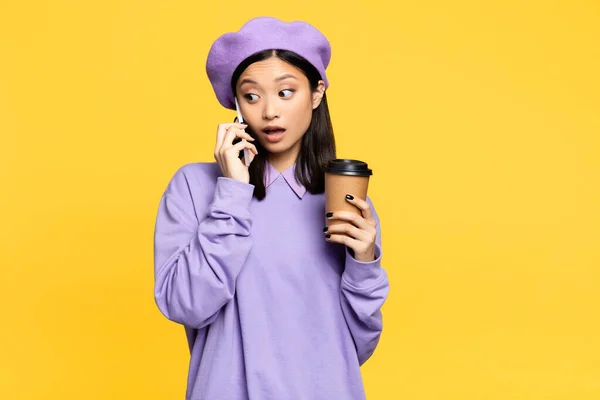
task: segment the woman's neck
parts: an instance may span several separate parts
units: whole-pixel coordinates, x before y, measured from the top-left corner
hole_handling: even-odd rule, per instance
[[[290,167],[296,162],[299,152],[299,148],[297,149],[290,149],[290,151],[279,153],[270,153],[267,158],[269,163],[279,172],[283,172]]]

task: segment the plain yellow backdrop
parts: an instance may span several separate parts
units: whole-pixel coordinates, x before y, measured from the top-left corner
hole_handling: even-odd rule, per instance
[[[30,1],[4,0],[0,6],[0,266],[0,308],[0,399],[181,399],[185,390],[188,356],[183,328],[165,319],[154,305],[152,244],[154,221],[160,195],[176,169],[188,162],[211,161],[216,124],[231,121],[235,115],[217,103],[203,68],[209,46],[220,34],[238,29],[248,18],[263,15],[310,21],[324,32],[333,45],[329,97],[339,156],[366,159],[375,172],[369,192],[382,219],[385,267],[390,275],[391,293],[384,309],[384,331],[378,350],[362,369],[369,399],[577,400],[600,399],[600,3],[596,0],[528,1],[356,1],[352,2],[299,1]]]

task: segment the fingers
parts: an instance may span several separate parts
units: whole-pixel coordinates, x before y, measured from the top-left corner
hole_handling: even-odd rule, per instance
[[[353,257],[360,261],[370,261],[374,260],[377,234],[376,229],[362,230],[349,223],[342,223],[340,224],[335,224],[328,227],[324,228],[325,237],[328,242],[343,244],[354,251]]]
[[[360,210],[363,217],[368,221],[374,224],[376,223],[372,210],[369,204],[365,201],[350,194],[346,194],[346,199],[349,203],[354,205]]]
[[[235,179],[247,183],[249,182],[249,165],[258,153],[256,147],[251,142],[255,140],[250,134],[243,130],[249,126],[247,124],[231,123],[227,123],[218,125],[217,134],[217,138],[214,153],[215,160],[217,161],[224,177]],[[249,164],[247,166],[245,160],[241,160],[240,152],[245,149],[249,152]]]
[[[342,244],[350,248],[355,252],[360,252],[361,249],[367,246],[360,241],[349,236],[340,234],[332,234],[328,233],[326,236],[326,240],[329,242],[338,243]]]
[[[359,215],[354,212],[344,211],[337,211],[335,212],[331,212],[327,214],[327,218],[333,220],[339,220],[350,223],[360,229],[368,231],[374,231],[376,230],[374,222],[370,222],[360,215]]]
[[[250,151],[250,155],[253,157],[258,154],[256,147],[252,144],[246,141],[240,141],[227,150],[232,152],[237,155],[241,151],[244,149],[249,149]]]
[[[234,123],[226,123],[218,125],[217,131],[216,148],[216,149],[220,149],[223,145],[225,137],[229,129],[229,128],[234,127],[241,131],[243,131],[248,125],[244,124]]]
[[[223,124],[219,125],[218,132],[217,141],[214,152],[214,156],[216,160],[220,163],[225,152],[234,145],[234,140],[237,138],[253,141],[256,140],[242,129],[248,125],[242,124],[230,123],[232,124]]]
[[[249,154],[249,162],[247,166],[244,159],[244,165],[247,167],[249,167],[252,162],[257,154],[257,153],[250,151]]]
[[[239,130],[235,128],[231,128],[230,130],[235,132],[236,137],[250,141],[255,141],[255,138],[254,138],[248,133],[243,130]]]
[[[237,137],[236,133],[236,129],[233,127],[229,127],[226,131],[225,135],[223,139],[223,142],[220,148],[220,152],[223,153],[228,149],[232,147],[234,139]]]
[[[370,262],[375,260],[375,244],[358,240],[345,235],[331,234],[327,234],[325,239],[329,242],[338,243],[344,245],[353,251],[353,258],[359,261],[366,262]]]
[[[235,126],[232,126],[227,129],[221,145],[221,149],[226,149],[232,146],[235,139],[238,138],[252,141],[256,140],[246,132],[240,129]]]
[[[371,238],[371,236],[366,240],[362,240],[345,234],[335,233],[331,233],[327,232],[325,236],[328,242],[343,244],[354,252],[353,257],[358,260],[367,262],[375,260],[375,233]],[[365,232],[364,231],[360,231],[362,236]],[[332,232],[336,232],[337,231],[332,229]]]
[[[356,226],[349,223],[343,223],[339,224],[330,225],[326,230],[326,234],[333,236],[346,236],[358,241],[370,243],[375,241],[376,231],[367,230],[363,230],[356,227]]]
[[[348,194],[345,199],[360,211],[360,214],[349,211],[340,211],[328,212],[326,216],[329,220],[334,220],[341,221],[341,223],[332,224],[324,229],[325,236],[327,241],[342,244],[353,250],[355,258],[360,261],[370,261],[374,260],[377,235],[376,221],[374,215],[368,202]]]
[[[244,166],[249,167],[252,162],[258,153],[257,149],[254,147],[243,146],[241,150],[245,151],[244,152],[244,156],[239,158],[241,159]],[[247,163],[246,160],[246,154],[245,156],[246,151],[248,156],[247,159]],[[243,141],[247,144],[248,142]],[[250,145],[253,146],[255,145]]]

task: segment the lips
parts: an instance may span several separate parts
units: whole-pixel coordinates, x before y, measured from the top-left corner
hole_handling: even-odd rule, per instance
[[[265,138],[270,142],[275,143],[273,142],[278,142],[282,140],[285,132],[285,129],[279,126],[273,126],[275,125],[271,126],[268,126],[263,129],[263,131],[265,134]]]
[[[268,126],[263,129],[263,132],[267,134],[280,134],[284,132],[285,130],[285,129],[279,126],[271,125],[272,126]]]

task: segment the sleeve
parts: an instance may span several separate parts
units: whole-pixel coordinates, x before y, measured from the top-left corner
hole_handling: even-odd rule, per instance
[[[249,208],[255,186],[224,177],[218,177],[212,202],[208,206],[206,218],[199,221],[194,208],[188,178],[180,169],[171,180],[159,203],[154,235],[154,265],[155,281],[154,294],[156,303],[162,314],[169,319],[188,327],[199,329],[213,322],[221,308],[234,296],[236,279],[242,268],[252,245],[250,236],[251,220]]]
[[[353,258],[347,248],[345,266],[341,281],[341,301],[342,309],[355,344],[360,365],[364,364],[374,352],[379,340],[382,330],[382,317],[381,308],[387,297],[389,290],[389,282],[386,272],[381,266],[382,251],[381,244],[381,232],[379,219],[370,200],[367,199],[373,211],[377,225],[377,234],[375,256],[375,260],[371,262],[362,262]]]

